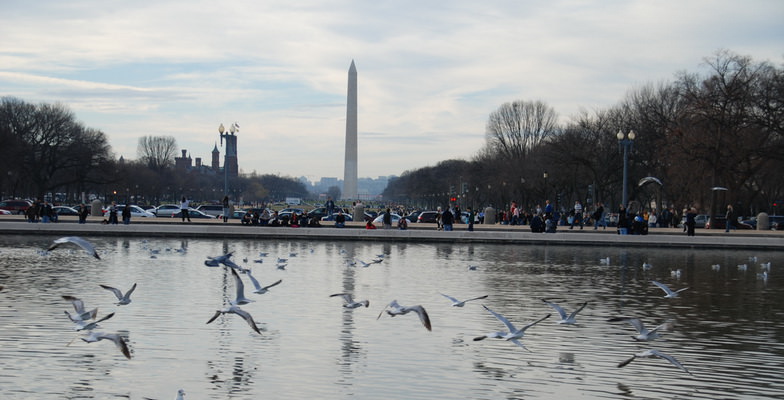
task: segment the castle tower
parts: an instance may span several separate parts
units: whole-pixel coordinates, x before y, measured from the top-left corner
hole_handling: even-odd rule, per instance
[[[357,165],[358,163],[357,156],[357,72],[353,59],[348,72],[348,83],[346,125],[345,159],[343,188],[342,195],[343,199],[351,200],[357,198],[358,192],[357,184],[358,178]]]
[[[216,142],[214,148],[212,151],[211,168],[216,172],[220,170],[220,160],[219,162],[220,153],[217,147],[217,143]]]

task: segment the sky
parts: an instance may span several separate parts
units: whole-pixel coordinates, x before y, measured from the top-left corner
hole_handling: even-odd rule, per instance
[[[376,1],[138,0],[3,0],[0,4],[0,97],[10,96],[32,103],[61,103],[69,108],[83,125],[104,131],[116,156],[136,160],[138,139],[143,136],[174,136],[179,148],[209,164],[214,145],[222,152],[217,126],[238,123],[238,155],[241,172],[306,178],[314,182],[323,177],[343,178],[348,68],[354,60],[358,73],[358,177],[397,175],[449,159],[470,159],[484,146],[487,117],[507,101],[545,101],[565,123],[580,112],[611,108],[635,88],[673,80],[679,72],[705,72],[704,60],[722,49],[780,66],[784,60],[784,3],[780,0],[600,0],[524,0]]]

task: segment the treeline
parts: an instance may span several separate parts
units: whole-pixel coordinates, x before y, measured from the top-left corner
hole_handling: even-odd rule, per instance
[[[784,107],[784,69],[722,50],[704,61],[709,72],[704,75],[681,71],[672,82],[651,84],[632,90],[616,105],[606,110],[584,111],[566,123],[559,123],[556,111],[541,101],[516,101],[502,105],[488,117],[485,146],[469,160],[447,160],[433,166],[405,172],[387,187],[384,197],[393,201],[411,202],[421,207],[445,206],[453,198],[462,205],[506,207],[514,200],[524,207],[534,207],[548,199],[567,209],[577,200],[590,204],[600,201],[615,209],[622,200],[623,152],[616,134],[634,131],[635,137],[629,155],[629,199],[638,206],[651,207],[692,205],[705,212],[731,203],[745,215],[772,210],[774,204],[784,200]],[[643,177],[656,177],[662,184],[637,184]]]
[[[225,178],[222,172],[194,168],[189,170],[176,169],[174,160],[177,150],[176,139],[165,136],[140,136],[136,160],[126,160],[115,156],[105,134],[99,130],[86,127],[62,104],[31,104],[13,97],[3,97],[0,103],[0,198],[46,198],[52,201],[73,204],[81,202],[83,193],[87,199],[94,195],[106,201],[116,200],[122,202],[128,201],[140,204],[159,204],[164,201],[172,202],[184,195],[198,202],[220,201],[224,194]],[[304,185],[294,178],[252,173],[229,179],[229,193],[235,201],[241,198],[249,202],[266,202],[283,199],[288,196],[307,197],[308,192]]]

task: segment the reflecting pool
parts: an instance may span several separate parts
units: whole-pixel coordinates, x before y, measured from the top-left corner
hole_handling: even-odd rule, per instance
[[[497,399],[632,398],[733,399],[784,398],[784,254],[778,252],[500,245],[324,242],[88,237],[102,257],[98,261],[72,245],[44,252],[55,237],[0,236],[0,392],[2,399],[173,399],[181,387],[189,399],[346,399]],[[242,274],[247,296],[255,301],[241,307],[256,319],[262,334],[254,333],[242,318],[228,313],[207,324],[212,314],[235,298],[235,281],[227,267],[209,268],[205,259],[233,251],[233,262],[251,270],[262,285],[283,279],[266,294],[254,294],[248,277]],[[133,353],[129,361],[109,340],[86,344],[63,312],[74,310],[63,294],[81,298],[88,309],[99,307],[98,316],[116,313],[96,330],[121,334]],[[519,328],[552,312],[552,316],[527,330],[522,342],[529,351],[501,339],[474,340],[476,336],[507,329],[481,305],[506,317]],[[668,320],[673,325],[654,342],[635,342],[632,324],[606,321],[619,315],[639,317],[650,329]],[[391,300],[426,308],[433,328],[428,332],[414,313],[393,317],[380,313]],[[673,356],[692,373],[688,374],[663,359],[637,359],[620,369],[617,364],[650,347]],[[575,325],[557,324],[557,314],[541,300],[550,299],[570,310],[587,301]],[[98,285],[104,284],[125,290],[138,283],[130,304],[119,306],[113,294]],[[369,308],[346,309],[334,294],[344,292],[370,301]],[[462,299],[484,295],[489,297],[455,308],[441,293]],[[678,298],[666,298],[653,279],[683,291]],[[367,267],[347,263],[352,260],[368,262],[381,259]],[[276,258],[288,258],[285,268],[278,268]],[[759,264],[772,263],[766,278]]]

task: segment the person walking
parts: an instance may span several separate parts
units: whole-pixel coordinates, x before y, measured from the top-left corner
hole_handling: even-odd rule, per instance
[[[118,213],[116,202],[114,201],[113,200],[109,208],[109,216],[108,223],[114,225],[118,224],[118,220],[117,211]]]
[[[123,219],[123,224],[128,225],[130,224],[131,216],[131,209],[129,204],[125,204],[121,213],[122,221]]]
[[[181,200],[181,206],[180,204],[182,222],[186,222],[185,221],[187,217],[188,222],[191,222],[188,210],[189,210],[189,201],[184,195]]]
[[[695,220],[697,213],[695,208],[691,207],[686,214],[686,222],[687,236],[695,236],[695,230],[696,220]]]
[[[578,199],[575,203],[573,210],[573,216],[570,228],[569,227],[570,230],[574,228],[575,224],[578,224],[581,230],[583,229],[582,218],[583,207],[582,206],[579,200]]]
[[[223,222],[223,223],[227,223],[230,217],[230,204],[228,195],[227,195],[223,198],[222,202]]]

